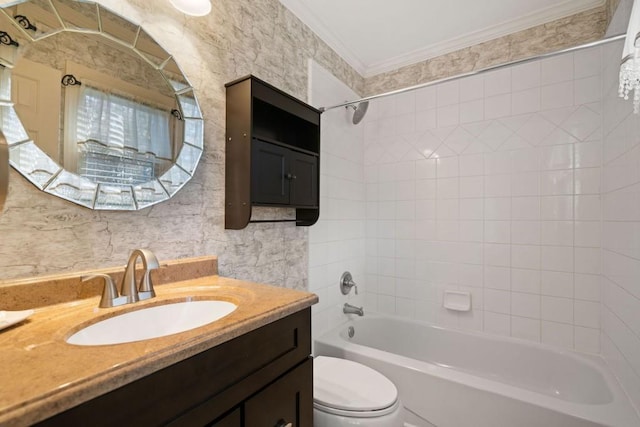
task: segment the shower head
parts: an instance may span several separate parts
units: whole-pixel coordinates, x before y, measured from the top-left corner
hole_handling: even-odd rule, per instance
[[[364,102],[360,102],[357,106],[351,105],[346,106],[346,108],[351,108],[354,110],[354,114],[352,120],[352,124],[356,125],[363,119],[367,111],[369,103],[368,101],[362,101]]]

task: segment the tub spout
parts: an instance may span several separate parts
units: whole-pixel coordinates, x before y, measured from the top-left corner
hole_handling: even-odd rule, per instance
[[[343,312],[346,314],[356,314],[359,316],[363,316],[364,312],[363,307],[358,307],[345,303],[343,307]]]

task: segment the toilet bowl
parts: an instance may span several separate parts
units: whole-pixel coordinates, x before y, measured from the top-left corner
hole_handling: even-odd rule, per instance
[[[345,426],[390,427],[399,427],[403,426],[400,402],[397,389],[393,383],[380,373],[364,365],[349,360],[323,356],[317,356],[314,360],[314,427],[341,427]]]

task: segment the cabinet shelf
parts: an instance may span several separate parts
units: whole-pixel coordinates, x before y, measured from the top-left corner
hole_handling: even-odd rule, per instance
[[[254,135],[254,139],[280,146],[304,153],[314,156],[318,157],[319,153],[316,151],[307,150],[294,145],[288,144],[278,140],[266,137],[259,135]]]
[[[225,229],[242,229],[251,222],[252,206],[296,208],[296,224],[300,226],[313,225],[319,217],[320,111],[253,76],[249,76],[226,84],[227,111],[226,118],[226,171],[225,194]]]

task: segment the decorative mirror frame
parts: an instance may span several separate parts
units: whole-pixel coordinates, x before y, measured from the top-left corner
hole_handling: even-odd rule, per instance
[[[0,134],[0,215],[4,208],[4,204],[8,193],[9,181],[9,159],[8,146],[5,138],[1,131]]]
[[[204,140],[204,124],[200,108],[191,85],[171,54],[166,53],[167,57],[159,64],[154,62],[138,48],[138,43],[143,46],[152,40],[161,50],[165,50],[139,26],[96,2],[84,0],[56,0],[56,4],[63,1],[96,7],[97,28],[80,28],[66,23],[52,0],[43,0],[49,5],[59,21],[60,27],[43,35],[31,34],[32,29],[25,25],[21,15],[12,16],[7,10],[31,0],[20,0],[0,5],[1,12],[13,25],[12,30],[19,33],[21,37],[33,43],[64,31],[92,35],[99,35],[130,49],[133,53],[159,72],[172,90],[180,110],[171,112],[184,120],[182,146],[171,167],[160,176],[146,183],[133,185],[119,184],[115,185],[96,183],[83,176],[66,170],[38,147],[28,135],[14,108],[14,103],[11,97],[10,76],[7,80],[10,87],[0,87],[0,128],[5,134],[9,148],[10,164],[29,181],[45,192],[91,209],[102,210],[123,210],[127,211],[143,209],[169,199],[191,179],[202,155]],[[135,37],[132,43],[104,31],[101,9],[135,27]],[[16,46],[2,40],[9,30],[1,28],[0,43],[4,52],[13,48],[14,54],[0,54],[0,65],[10,71],[17,61]],[[184,81],[172,80],[165,68],[169,64],[180,72]]]

